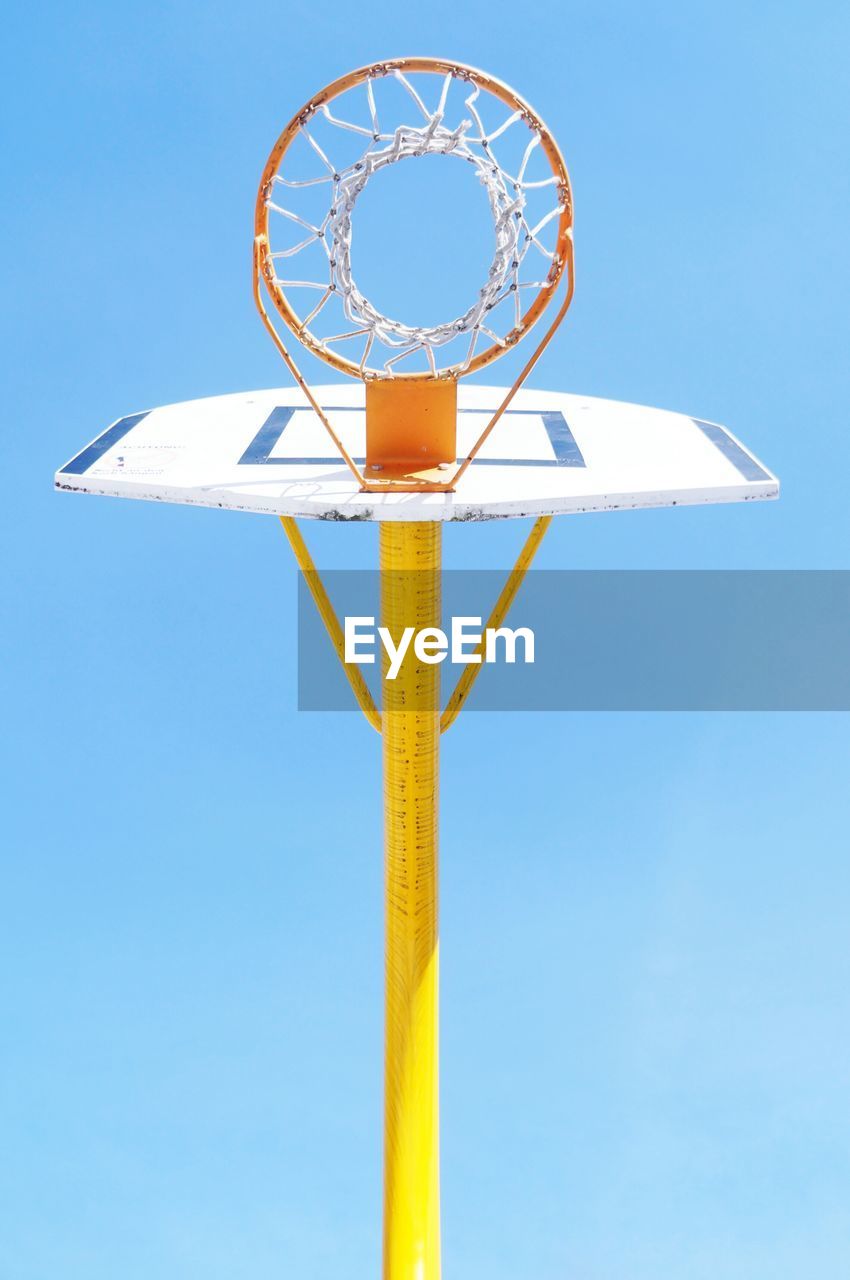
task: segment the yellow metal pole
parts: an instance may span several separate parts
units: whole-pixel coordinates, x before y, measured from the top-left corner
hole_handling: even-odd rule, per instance
[[[439,665],[419,662],[411,645],[396,679],[389,679],[386,657],[383,675],[383,753],[385,824],[386,977],[383,1280],[440,1280],[438,1057],[438,863]],[[441,526],[439,522],[380,522],[381,620],[397,644],[405,627],[440,627]]]

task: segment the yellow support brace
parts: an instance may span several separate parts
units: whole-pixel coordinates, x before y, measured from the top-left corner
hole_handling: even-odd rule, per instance
[[[486,629],[494,630],[502,626],[542,540],[552,521],[552,516],[542,516],[536,520],[486,624]],[[459,679],[456,687],[448,701],[441,717],[441,732],[445,732],[457,717],[464,704],[481,669],[482,663],[468,665]],[[483,640],[476,650],[478,657],[483,656]]]
[[[296,559],[299,568],[303,574],[318,612],[323,622],[359,705],[370,725],[381,733],[381,717],[359,667],[344,663],[344,635],[335,611],[313,562],[296,521],[290,517],[281,516],[280,520]]]
[[[440,1280],[438,1063],[438,859],[439,665],[418,662],[411,646],[396,679],[388,680],[385,660],[383,686],[383,741],[385,828],[386,977],[383,1280]],[[441,524],[437,521],[413,523],[386,521],[380,523],[381,619],[396,643],[404,627],[440,627]]]

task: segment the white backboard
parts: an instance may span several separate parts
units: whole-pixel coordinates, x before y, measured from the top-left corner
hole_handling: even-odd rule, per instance
[[[453,493],[361,493],[320,422],[296,387],[198,399],[121,417],[55,475],[57,489],[309,518],[344,520],[472,520],[777,498],[779,482],[726,428],[678,413],[578,395],[521,390]],[[349,452],[361,464],[365,450],[364,388],[355,383],[315,388],[316,395]],[[464,456],[505,394],[504,389],[462,385],[459,389],[458,453]]]

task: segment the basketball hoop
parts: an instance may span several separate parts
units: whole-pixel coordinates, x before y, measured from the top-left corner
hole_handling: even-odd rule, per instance
[[[508,86],[468,66],[427,58],[407,58],[364,67],[333,82],[296,113],[275,144],[262,175],[255,210],[255,297],[261,316],[292,373],[322,419],[339,452],[365,489],[452,490],[527,376],[565,314],[573,294],[572,199],[567,168],[554,138],[534,110]],[[395,163],[428,155],[466,163],[485,191],[493,223],[494,251],[486,278],[464,311],[433,326],[409,324],[383,314],[357,285],[352,250],[353,221],[358,201],[372,177]],[[306,349],[339,371],[366,382],[367,454],[364,476],[342,446],[275,329],[262,300],[261,281],[278,315]],[[557,316],[467,457],[456,457],[457,379],[479,370],[516,345],[539,319],[563,281],[566,291]],[[312,164],[312,173],[294,163],[300,145],[302,166]],[[299,308],[299,299],[307,294],[313,305]],[[309,270],[298,269],[312,255]],[[402,117],[389,125],[391,113]]]

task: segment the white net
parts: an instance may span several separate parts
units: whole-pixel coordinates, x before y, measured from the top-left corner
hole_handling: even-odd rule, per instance
[[[397,69],[389,73],[419,117],[415,124],[402,123],[390,130],[382,128],[376,97],[376,77],[369,76],[344,102],[349,120],[336,115],[327,102],[301,119],[298,132],[320,170],[317,176],[292,177],[276,171],[267,192],[272,289],[284,294],[300,290],[319,291],[319,299],[300,323],[299,336],[314,348],[343,353],[363,372],[406,372],[413,357],[423,358],[430,372],[465,372],[483,346],[508,347],[523,334],[528,307],[523,304],[556,282],[562,265],[546,231],[558,225],[569,197],[565,181],[541,155],[539,127],[520,109],[488,127],[484,124],[479,85],[463,82],[463,113],[454,125],[450,119],[450,92],[460,73],[450,72],[440,78],[436,104],[431,110],[410,78]],[[357,202],[372,176],[400,160],[428,155],[450,157],[470,164],[485,191],[493,221],[495,244],[487,277],[470,307],[450,320],[431,326],[407,324],[384,315],[358,288],[352,269],[352,221]],[[303,233],[293,243],[278,249],[273,238],[275,219]],[[320,334],[316,326],[335,306],[342,308],[343,331]],[[344,164],[331,159],[335,134],[358,145]],[[328,206],[311,215],[303,198],[324,187],[330,188]],[[510,139],[512,159],[500,164],[494,144],[502,151]],[[348,106],[356,91],[361,98],[359,113]],[[311,270],[299,273],[300,262],[310,260]],[[292,261],[296,272],[282,271]],[[349,354],[358,343],[358,356]]]

